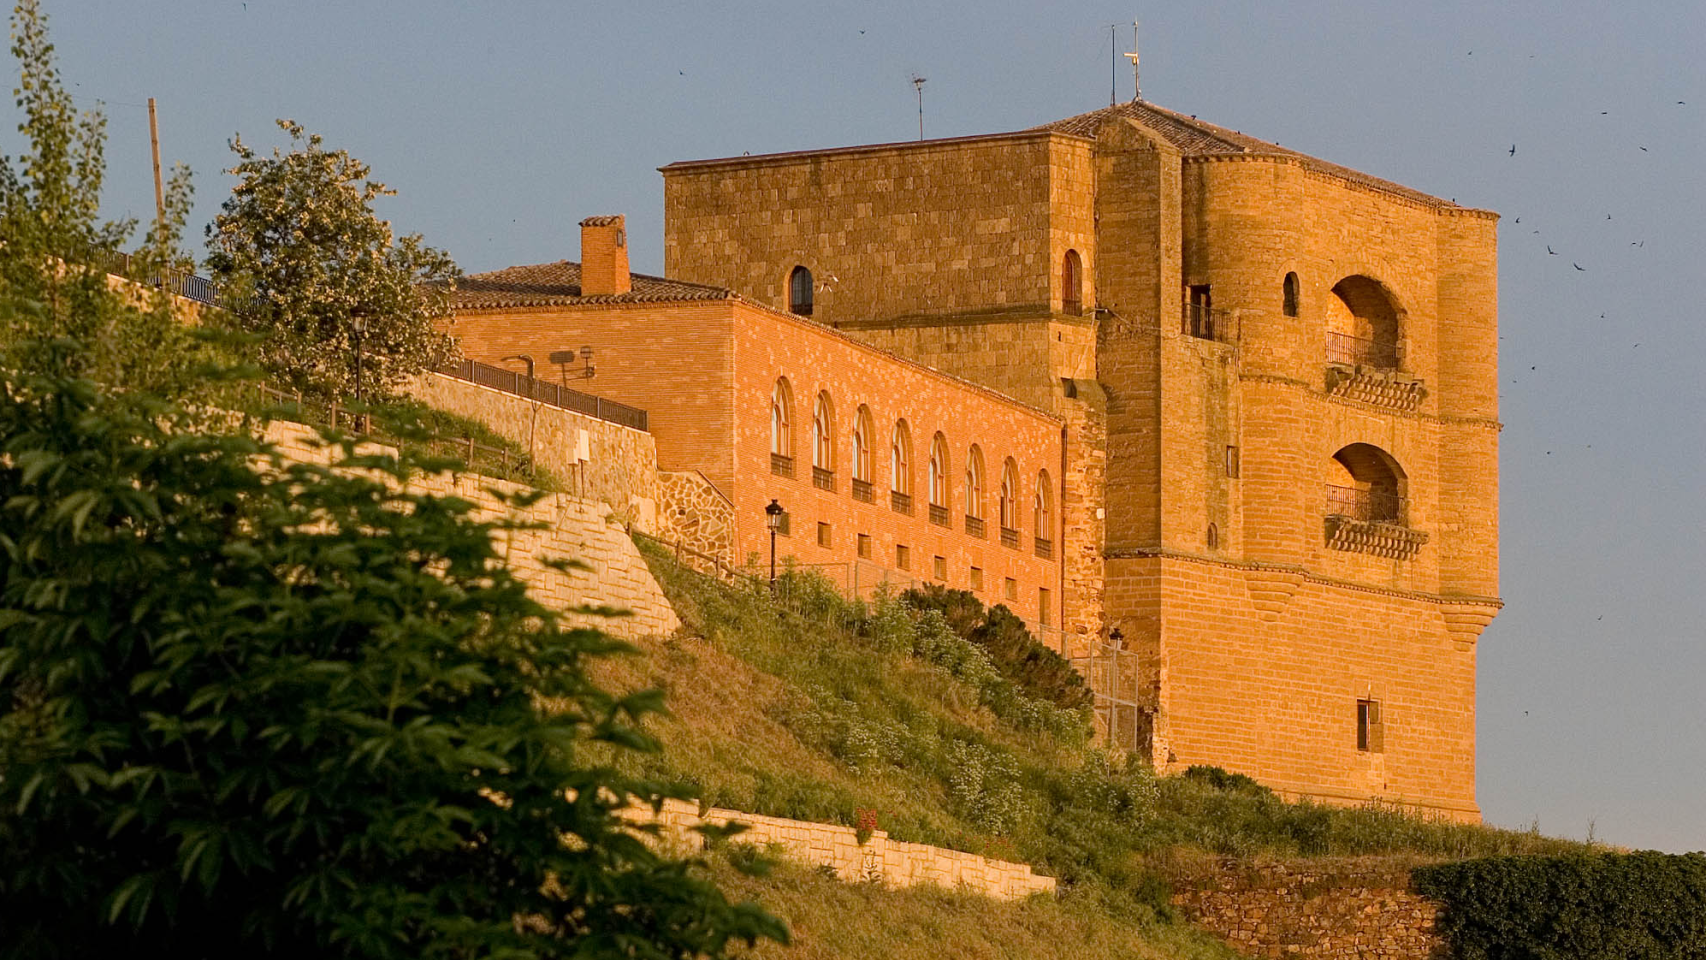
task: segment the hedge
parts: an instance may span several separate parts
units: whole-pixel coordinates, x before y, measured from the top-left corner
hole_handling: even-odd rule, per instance
[[[1668,855],[1652,851],[1628,854],[1590,853],[1561,856],[1516,856],[1488,858],[1419,868],[1411,875],[1417,892],[1445,903],[1440,929],[1458,960],[1695,960],[1706,957],[1706,854]]]

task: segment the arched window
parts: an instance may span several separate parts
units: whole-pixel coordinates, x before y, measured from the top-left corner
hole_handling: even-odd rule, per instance
[[[891,491],[910,497],[911,491],[911,452],[909,431],[905,420],[898,420],[894,427],[891,444]]]
[[[861,405],[856,414],[853,435],[853,458],[852,471],[854,480],[868,484],[872,481],[873,473],[872,443],[873,431],[872,417],[868,407]]]
[[[820,470],[834,471],[833,418],[833,408],[827,391],[819,393],[814,410],[812,437],[813,467]]]
[[[1018,518],[1020,488],[1016,463],[1009,457],[1004,464],[999,495],[999,519],[1001,528],[1005,531],[1016,531],[1019,525]]]
[[[949,471],[948,448],[944,436],[938,431],[933,439],[928,470],[928,492],[930,505],[941,509],[945,514],[949,498]]]
[[[1064,256],[1061,271],[1062,307],[1066,314],[1077,315],[1081,313],[1083,301],[1082,292],[1083,284],[1081,258],[1076,250],[1068,250]]]
[[[1401,314],[1392,296],[1385,286],[1370,277],[1355,275],[1343,279],[1331,289],[1333,296],[1325,298],[1328,356],[1330,362],[1372,366],[1378,369],[1397,369],[1399,360],[1398,351],[1401,323]]]
[[[792,458],[792,397],[791,390],[786,378],[780,378],[776,381],[773,391],[771,417],[771,455]]]
[[[1054,524],[1052,490],[1048,472],[1044,470],[1039,472],[1033,503],[1033,518],[1034,536],[1040,541],[1048,541],[1053,539]]]
[[[1208,549],[1213,550],[1218,549],[1219,543],[1219,538],[1217,526],[1211,522],[1207,528],[1205,539],[1206,545]]]
[[[984,513],[984,490],[985,486],[983,457],[980,448],[974,444],[969,450],[966,469],[964,497],[966,518],[982,521]]]
[[[790,274],[789,283],[789,311],[799,316],[811,316],[813,312],[813,278],[811,272],[803,266],[796,266]]]
[[[1297,317],[1299,313],[1299,281],[1296,272],[1288,272],[1284,279],[1282,289],[1283,305],[1283,314],[1288,317]]]
[[[1403,470],[1389,453],[1370,444],[1354,443],[1341,448],[1327,465],[1327,514],[1363,522],[1403,525],[1407,523],[1407,480]]]

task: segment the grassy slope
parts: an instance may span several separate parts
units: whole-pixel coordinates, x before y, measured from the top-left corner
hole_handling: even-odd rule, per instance
[[[1172,864],[1207,854],[1281,857],[1380,856],[1432,860],[1502,853],[1554,852],[1581,846],[1528,833],[1426,821],[1378,807],[1342,808],[1283,803],[1262,790],[1221,789],[1182,778],[1155,778],[1146,768],[1090,747],[1078,721],[1003,693],[979,670],[931,648],[922,660],[912,619],[895,603],[867,610],[796,582],[790,603],[778,604],[764,590],[726,586],[687,570],[643,543],[648,560],[685,624],[682,635],[646,645],[643,655],[604,665],[603,679],[618,688],[657,686],[667,690],[671,716],[652,723],[666,750],[644,762],[644,772],[687,782],[704,801],[759,813],[852,825],[859,809],[872,809],[892,836],[1026,862],[1062,880],[1063,902],[1051,907],[998,908],[1007,923],[1037,928],[1038,956],[1076,923],[1094,943],[1107,924],[1161,951],[1154,956],[1221,955],[1173,921],[1160,875]],[[920,911],[918,923],[955,924],[954,896],[853,891],[789,873],[757,898],[850,938],[856,921],[815,903],[860,897],[883,897],[883,911]],[[981,904],[956,936],[970,936]]]

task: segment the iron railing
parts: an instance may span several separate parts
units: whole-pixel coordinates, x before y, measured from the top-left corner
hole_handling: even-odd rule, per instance
[[[1397,345],[1391,342],[1359,337],[1343,333],[1327,332],[1326,351],[1328,362],[1374,367],[1381,369],[1392,369],[1397,367]]]
[[[874,490],[871,481],[854,478],[851,482],[851,494],[854,499],[867,503],[874,503]]]
[[[1019,545],[1020,535],[1017,529],[1010,528],[1003,526],[1000,530],[1000,541],[1002,545],[1014,549],[1018,549]]]
[[[891,491],[891,509],[895,512],[909,516],[913,515],[913,504],[911,495],[897,491]]]
[[[951,525],[950,513],[947,507],[932,503],[929,506],[929,518],[930,522],[939,526],[950,527]]]
[[[184,271],[173,270],[143,269],[141,257],[117,251],[104,251],[96,255],[96,266],[107,274],[124,278],[148,287],[165,290],[177,296],[204,304],[234,311],[240,306],[222,292],[217,284],[208,278]]]
[[[1039,537],[1034,539],[1034,552],[1037,557],[1042,559],[1049,560],[1053,559],[1053,545],[1051,540]]]
[[[777,453],[771,453],[770,458],[772,474],[790,479],[794,477],[794,462],[792,457]]]
[[[1364,523],[1382,523],[1404,526],[1407,522],[1407,499],[1389,491],[1353,488],[1329,484],[1325,486],[1326,504],[1326,514],[1330,516],[1341,516]]]
[[[967,535],[981,538],[986,537],[986,527],[985,522],[982,518],[969,515],[964,516],[964,530]]]
[[[836,489],[835,475],[833,471],[814,465],[812,472],[813,483],[816,488],[832,492]]]
[[[643,431],[649,430],[649,419],[647,411],[592,395],[579,392],[546,380],[530,377],[515,371],[471,360],[460,360],[439,368],[439,373],[531,399],[543,403]]]

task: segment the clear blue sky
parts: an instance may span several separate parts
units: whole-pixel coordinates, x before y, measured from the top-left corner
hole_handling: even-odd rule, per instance
[[[111,213],[147,216],[153,206],[144,100],[159,97],[164,157],[189,163],[198,177],[197,231],[229,190],[227,140],[235,131],[261,146],[279,143],[274,117],[292,117],[367,161],[399,194],[382,208],[401,231],[420,231],[471,271],[578,256],[576,222],[586,214],[626,213],[636,270],[661,269],[661,165],[674,160],[907,139],[917,135],[911,72],[925,75],[926,133],[944,137],[1022,128],[1108,103],[1108,24],[1142,18],[1145,98],[1458,201],[1501,211],[1504,613],[1480,640],[1479,797],[1490,822],[1625,844],[1679,851],[1706,848],[1706,410],[1703,228],[1706,221],[1705,5],[1693,0],[1647,3],[1021,3],[766,3],[280,2],[264,0],[45,0],[71,92],[108,101]],[[1130,97],[1130,72],[1120,62],[1119,96]],[[8,123],[0,149],[18,151]]]

